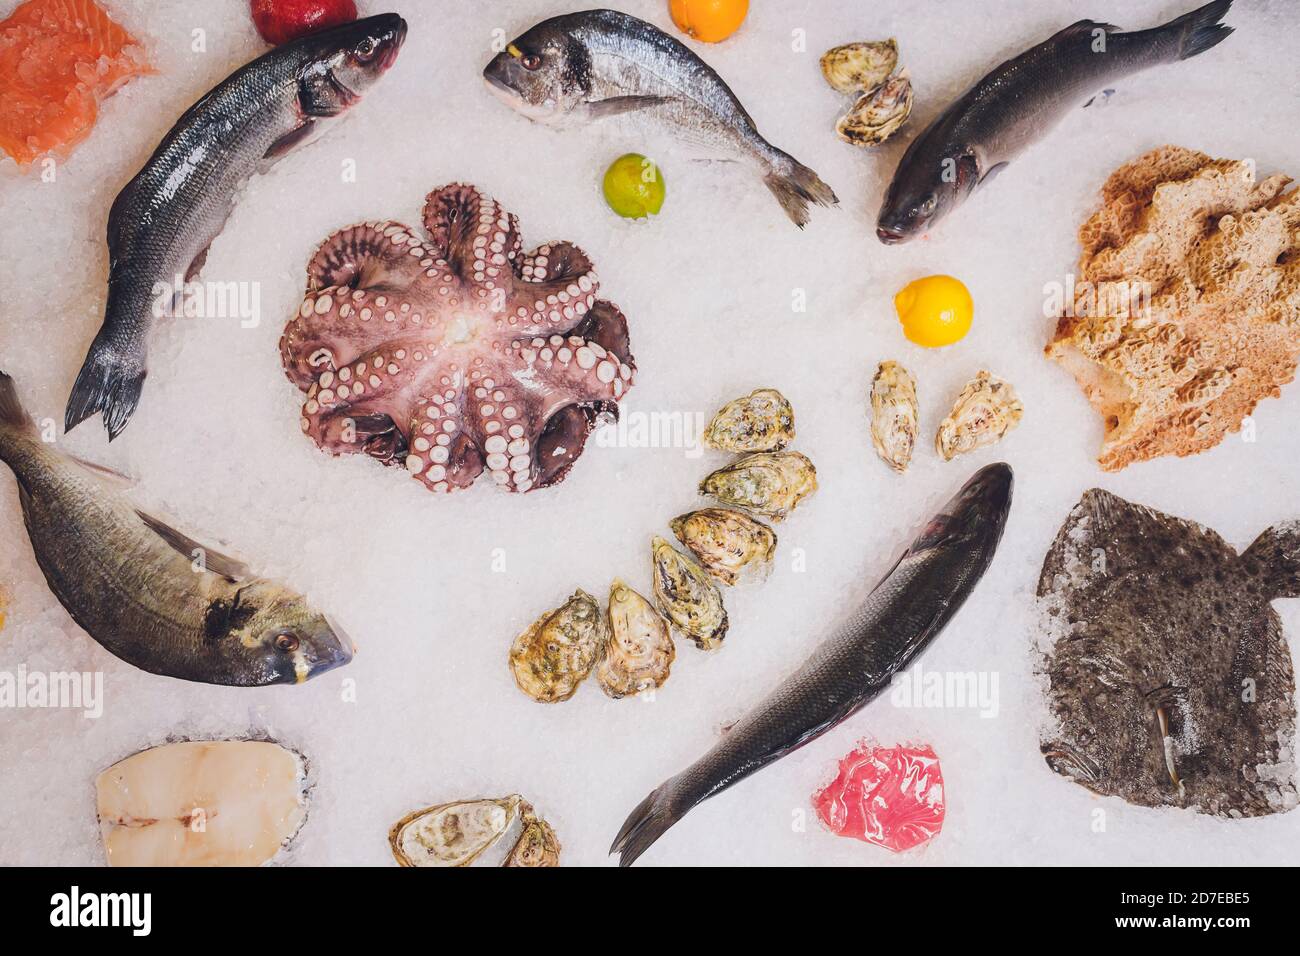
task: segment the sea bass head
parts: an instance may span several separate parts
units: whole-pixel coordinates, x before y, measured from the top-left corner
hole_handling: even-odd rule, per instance
[[[325,117],[338,115],[357,102],[394,62],[406,36],[407,24],[398,14],[388,13],[364,18],[300,38],[280,49],[297,55],[300,74],[299,106],[305,116]]]
[[[348,637],[308,604],[302,596],[274,582],[258,579],[241,586],[230,601],[216,600],[209,609],[205,627],[207,637],[215,642],[227,641],[232,653],[240,659],[240,670],[249,677],[248,684],[299,683],[351,661],[354,647]]]
[[[538,24],[508,44],[505,50],[494,57],[483,71],[484,79],[491,91],[513,109],[535,121],[554,124],[561,123],[580,106],[591,89],[591,58],[589,50],[571,28],[575,15],[549,19]]]
[[[980,179],[975,156],[965,149],[944,148],[931,128],[910,143],[889,186],[877,220],[877,236],[884,244],[898,244],[919,236],[960,205],[975,188]]]
[[[932,549],[955,547],[991,557],[1001,537],[1012,498],[1013,472],[1007,463],[996,463],[984,467],[968,480],[963,486],[930,521],[909,547],[910,555]]]

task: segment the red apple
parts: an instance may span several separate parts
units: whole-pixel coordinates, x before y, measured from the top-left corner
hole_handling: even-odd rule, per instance
[[[278,45],[305,35],[357,19],[357,10],[353,0],[250,0],[251,16],[259,33],[269,44]]]

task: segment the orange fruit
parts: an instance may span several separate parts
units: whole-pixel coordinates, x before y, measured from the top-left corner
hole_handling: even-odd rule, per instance
[[[670,0],[670,14],[677,27],[693,38],[705,42],[716,43],[728,38],[739,29],[748,12],[749,0]]]

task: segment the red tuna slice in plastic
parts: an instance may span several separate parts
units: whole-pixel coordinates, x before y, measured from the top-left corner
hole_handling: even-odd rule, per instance
[[[941,830],[945,813],[944,788],[939,760],[931,747],[912,748],[902,746],[887,748],[862,745],[840,760],[838,775],[830,784],[813,796],[813,804],[821,821],[838,835],[852,837],[899,852],[913,848],[933,838]]]

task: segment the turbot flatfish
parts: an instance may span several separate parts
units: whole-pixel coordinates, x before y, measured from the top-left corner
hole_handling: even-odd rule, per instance
[[[1272,599],[1300,596],[1300,521],[1269,527],[1240,555],[1213,530],[1093,489],[1072,510],[1044,561],[1038,591],[1046,619],[1043,666],[1052,721],[1040,740],[1043,754],[1050,768],[1095,792],[1147,807],[1182,807],[1226,817],[1259,816],[1296,807],[1294,678],[1292,660]]]

